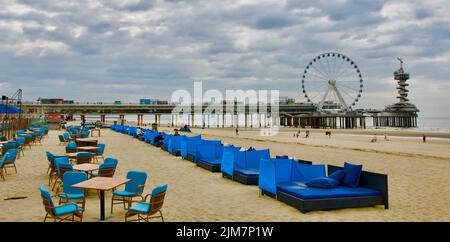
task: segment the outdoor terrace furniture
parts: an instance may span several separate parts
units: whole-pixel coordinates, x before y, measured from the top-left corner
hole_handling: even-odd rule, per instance
[[[163,134],[163,138],[161,148],[162,150],[167,151],[168,149],[169,144],[170,140],[173,136],[174,135],[163,133],[162,136]]]
[[[89,175],[90,178],[93,174],[93,171],[99,170],[99,166],[98,164],[82,163],[84,164],[75,165],[73,166],[73,170],[83,172]]]
[[[296,161],[284,159],[262,159],[261,164],[259,186],[262,194],[274,197],[281,201],[298,209],[304,213],[315,210],[325,210],[345,208],[351,208],[384,205],[384,209],[388,209],[388,190],[387,175],[363,171],[361,172],[359,182],[356,187],[350,187],[340,184],[333,188],[319,188],[307,186],[305,183],[307,183],[315,178],[325,177],[325,165],[310,165],[302,164]],[[328,173],[332,174],[336,171],[343,168],[330,165],[327,165]]]
[[[113,177],[115,173],[116,167],[117,166],[113,163],[104,163],[99,165],[98,172],[97,174],[91,174],[95,177]]]
[[[123,204],[124,209],[130,206],[131,200],[135,197],[140,197],[143,201],[144,197],[142,195],[145,185],[147,177],[147,173],[142,171],[129,171],[126,178],[130,180],[126,185],[124,190],[113,191],[112,195],[111,204],[111,213],[113,213],[113,206],[116,204]],[[118,200],[120,202],[114,202]],[[128,206],[125,205],[128,203]]]
[[[93,157],[93,153],[89,152],[78,152],[76,155],[76,164],[78,164],[91,163],[94,156]]]
[[[85,203],[86,199],[85,190],[81,188],[75,188],[71,186],[73,185],[87,180],[88,178],[87,174],[83,172],[77,172],[73,171],[71,172],[65,172],[63,176],[63,187],[62,192],[59,196],[60,200],[59,199],[59,204],[65,203],[74,202],[78,205],[80,203],[83,210],[85,209]]]
[[[17,170],[15,162],[17,158],[19,150],[16,148],[14,149],[9,149],[7,153],[5,154],[8,154],[8,160],[7,158],[3,164],[3,168],[5,172],[6,174],[7,172],[7,168],[14,168],[16,174],[17,172]]]
[[[195,160],[196,164],[200,167],[208,170],[212,172],[220,172],[222,159],[223,147],[220,140],[205,140],[202,144],[198,145],[196,151]]]
[[[59,141],[60,141],[60,145],[63,144],[69,143],[68,142],[68,140],[67,142],[63,135],[58,135]]]
[[[149,222],[149,219],[156,218],[161,218],[162,222],[164,222],[164,218],[162,213],[162,209],[168,185],[166,184],[159,186],[154,188],[151,194],[146,195],[142,202],[135,202],[128,210],[125,215],[125,221],[127,222],[136,221],[140,222],[142,220]],[[129,218],[137,215],[137,219],[129,220]],[[149,201],[147,202],[148,197],[150,197]]]
[[[68,163],[68,159],[66,157],[62,157],[60,158],[56,158],[54,162],[55,163],[56,171],[56,178],[53,185],[52,190],[54,191],[56,187],[56,192],[58,192],[62,183],[62,179],[65,172],[73,171],[73,167],[72,165]]]
[[[106,145],[104,144],[98,144],[98,148],[94,154],[95,160],[96,158],[97,162],[99,157],[103,159],[101,160],[104,160],[104,153]]]
[[[91,129],[90,133],[91,131],[91,137],[93,137],[94,132],[96,132],[99,138],[101,135],[101,129],[99,128],[93,128],[95,129]]]
[[[167,146],[167,151],[171,154],[176,156],[180,156],[181,154],[181,142],[186,139],[186,136],[172,136],[170,140],[169,141],[168,148]]]
[[[69,163],[69,158],[66,156],[56,156],[52,153],[48,151],[46,151],[47,161],[48,159],[49,164],[47,172],[49,175],[49,185],[51,185],[51,183],[54,177],[57,176],[57,172],[55,163],[55,159],[58,158],[62,158],[66,160],[65,164],[66,163]]]
[[[76,153],[78,151],[77,146],[78,145],[74,142],[69,142],[65,148],[66,153]]]
[[[92,138],[77,138],[76,140],[77,146],[81,147],[84,146],[98,146],[98,139]]]
[[[199,136],[187,137],[181,141],[180,147],[181,149],[180,153],[182,158],[188,160],[195,162],[195,155],[198,144],[199,145],[203,143],[203,140],[201,139],[201,135],[197,135]]]
[[[246,185],[258,185],[259,175],[260,159],[265,159],[270,158],[270,153],[269,149],[261,150],[254,150],[240,151],[234,147],[229,148],[224,150],[223,158],[222,161],[221,170],[223,177],[227,177]]]
[[[0,165],[0,176],[2,177],[3,181],[5,181],[4,170],[4,165],[9,156],[9,153],[7,153],[1,158]]]
[[[91,179],[90,179],[80,183],[72,185],[72,187],[77,188],[89,189],[96,190],[100,191],[100,220],[105,220],[105,191],[107,191],[115,189],[115,188],[124,184],[128,184],[130,181],[130,179],[120,179],[105,177],[96,177]]]
[[[58,221],[70,221],[75,222],[75,218],[79,218],[80,223],[83,217],[83,209],[79,207],[74,203],[69,203],[59,206],[55,206],[52,198],[54,197],[50,193],[44,186],[40,186],[39,188],[45,209],[46,213],[44,220],[45,223],[48,218],[53,218],[55,222]]]

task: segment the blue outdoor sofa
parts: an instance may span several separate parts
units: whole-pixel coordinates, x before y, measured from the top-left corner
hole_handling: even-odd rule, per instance
[[[195,157],[197,146],[203,143],[203,140],[201,139],[201,135],[197,135],[197,136],[188,137],[188,136],[183,140],[182,140],[180,145],[181,147],[181,157],[184,159],[189,160],[195,162]]]
[[[181,142],[186,139],[186,136],[182,135],[178,136],[172,136],[168,144],[167,151],[171,154],[175,156],[180,156],[181,154]]]
[[[303,164],[297,161],[285,159],[261,159],[260,169],[259,186],[262,195],[267,195],[294,207],[298,209],[303,213],[315,210],[326,210],[346,208],[352,208],[383,205],[385,209],[389,209],[388,200],[388,179],[387,175],[363,171],[360,174],[359,184],[355,187],[347,187],[340,184],[334,188],[327,189],[323,188],[308,187],[304,183],[316,178],[325,176],[325,167],[330,175],[336,171],[344,168],[333,166]]]
[[[266,159],[270,158],[270,153],[269,149],[259,150],[255,150],[241,151],[238,149],[229,148],[224,150],[221,169],[223,177],[230,178],[243,184],[248,185],[257,185],[259,178],[260,163],[260,159]]]
[[[223,146],[220,140],[204,140],[202,144],[198,145],[196,149],[195,161],[198,166],[212,172],[220,172],[222,159],[223,150]]]

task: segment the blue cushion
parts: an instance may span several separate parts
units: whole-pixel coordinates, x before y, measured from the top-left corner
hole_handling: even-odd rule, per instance
[[[74,204],[67,204],[69,205],[65,205],[58,207],[54,208],[54,214],[57,216],[65,215],[73,213],[77,211],[82,212],[83,210],[76,205]]]
[[[329,189],[332,188],[336,187],[338,185],[338,181],[332,178],[328,177],[316,177],[318,178],[314,178],[304,184],[308,186],[308,187],[321,188]]]
[[[338,170],[334,172],[327,177],[337,180],[335,181],[338,181],[338,183],[344,178],[345,174],[346,173],[342,170]]]
[[[84,198],[84,194],[83,193],[79,194],[68,194],[64,193],[60,195],[61,198],[66,199],[66,198],[69,199],[80,199]]]
[[[125,196],[123,197],[131,196],[135,196],[136,194],[134,193],[122,190],[118,190],[120,191],[114,191],[113,194],[117,196]]]
[[[238,168],[234,170],[235,172],[240,173],[246,176],[259,176],[259,169],[257,168],[247,168],[241,169],[243,168]]]
[[[344,165],[344,169],[345,175],[342,181],[342,185],[344,186],[351,187],[353,188],[358,186],[359,184],[360,175],[362,170],[362,165],[356,165],[345,162]]]
[[[206,160],[201,160],[201,162],[213,165],[221,164],[222,162],[222,158],[214,158]]]
[[[314,188],[303,185],[299,183],[293,183],[289,182],[287,183],[281,183],[277,184],[278,191],[283,192],[288,194],[305,200],[318,199],[327,199],[336,198],[355,197],[378,196],[382,195],[382,193],[376,190],[362,187],[352,188],[342,186],[338,186],[334,188],[330,189]]]
[[[132,212],[148,213],[150,210],[150,206],[147,204],[139,203],[134,204],[132,207],[131,206],[129,210],[134,211]]]

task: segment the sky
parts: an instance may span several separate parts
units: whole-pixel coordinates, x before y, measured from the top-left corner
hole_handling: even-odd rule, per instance
[[[185,0],[63,0],[56,1],[21,0],[0,0],[0,95],[11,95],[19,88],[23,89],[24,100],[32,101],[40,97],[60,97],[81,102],[137,102],[141,98],[155,98],[169,100],[172,92],[178,89],[193,90],[193,81],[203,81],[203,89],[256,89],[278,89],[281,95],[305,101],[301,91],[301,78],[306,65],[317,55],[327,52],[341,52],[357,63],[364,80],[363,94],[356,108],[382,108],[396,101],[396,83],[393,79],[393,72],[399,68],[398,56],[405,60],[404,69],[411,74],[409,99],[421,110],[420,116],[430,117],[450,117],[450,5],[447,0],[409,1],[361,0]]]

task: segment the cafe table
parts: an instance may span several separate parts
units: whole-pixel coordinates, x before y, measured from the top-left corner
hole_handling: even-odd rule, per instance
[[[76,141],[78,147],[87,146],[98,146],[98,139],[92,138],[77,138]]]
[[[99,165],[97,164],[84,163],[84,164],[75,165],[73,166],[73,170],[78,171],[85,172],[91,175],[93,171],[98,170],[99,170]]]
[[[106,177],[97,177],[72,185],[72,187],[76,188],[87,189],[98,190],[100,193],[100,220],[103,221],[105,220],[105,191],[108,191],[125,184],[129,182],[131,180],[129,179],[121,179]]]
[[[76,149],[80,152],[81,151],[85,152],[89,152],[96,153],[99,148],[98,146],[81,146],[83,147],[79,147]]]

